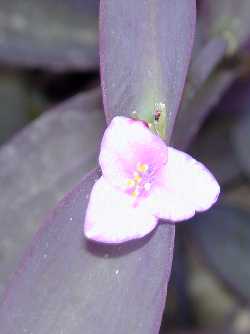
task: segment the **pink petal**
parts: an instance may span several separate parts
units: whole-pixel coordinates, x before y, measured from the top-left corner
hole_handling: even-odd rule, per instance
[[[152,172],[159,170],[166,162],[167,158],[167,148],[163,141],[157,136],[152,133],[143,122],[134,120],[124,117],[115,117],[109,126],[106,130],[102,141],[99,159],[100,165],[104,176],[113,185],[123,188],[128,178],[132,177],[138,163],[147,164]]]
[[[161,187],[155,187],[152,191],[150,195],[142,202],[141,206],[142,208],[146,207],[146,208],[154,213],[156,217],[170,221],[175,222],[186,220],[194,216],[195,212],[194,206],[192,205],[173,191],[170,191]]]
[[[86,237],[93,240],[109,243],[117,243],[134,239],[139,238],[144,236],[153,230],[157,223],[157,218],[153,216],[151,212],[147,208],[133,207],[133,198],[112,187],[105,179],[104,177],[101,177],[95,184],[92,190],[85,218],[84,232]]]
[[[162,172],[163,182],[162,186],[171,193],[183,203],[183,210],[184,212],[189,204],[190,209],[197,211],[204,211],[208,209],[216,202],[220,192],[220,188],[217,182],[213,176],[204,165],[198,162],[187,154],[170,147],[168,147],[168,162]]]

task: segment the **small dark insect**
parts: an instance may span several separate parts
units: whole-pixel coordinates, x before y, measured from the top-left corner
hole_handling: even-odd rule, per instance
[[[157,122],[159,121],[161,115],[161,111],[159,110],[155,110],[154,113],[154,121]]]

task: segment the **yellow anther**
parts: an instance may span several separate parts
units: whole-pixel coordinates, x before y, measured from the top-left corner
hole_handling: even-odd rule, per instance
[[[135,181],[132,179],[128,179],[127,182],[127,187],[129,188],[133,188],[135,185]]]
[[[137,197],[139,193],[138,190],[134,190],[131,194],[132,197]]]
[[[141,173],[143,173],[147,171],[149,167],[147,164],[138,164],[137,167],[137,171]]]
[[[136,171],[134,174],[134,180],[136,183],[140,183],[142,179],[142,178]]]

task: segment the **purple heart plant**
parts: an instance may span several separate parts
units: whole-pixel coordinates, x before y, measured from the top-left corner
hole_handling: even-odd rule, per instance
[[[191,56],[195,29],[196,11],[196,0],[102,0],[100,6],[100,46],[101,76],[105,116],[108,125],[102,140],[98,166],[83,177],[82,181],[60,202],[36,235],[19,268],[13,277],[5,293],[0,309],[0,325],[2,334],[48,334],[96,334],[100,333],[117,334],[155,334],[159,332],[171,270],[174,245],[175,223],[192,217],[197,212],[209,209],[216,201],[219,194],[219,186],[209,171],[200,163],[187,154],[169,146],[177,112],[180,104]],[[85,122],[91,121],[86,117]]]

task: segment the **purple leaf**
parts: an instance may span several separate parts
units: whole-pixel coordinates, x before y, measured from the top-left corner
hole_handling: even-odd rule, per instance
[[[193,237],[193,243],[197,243],[200,253],[204,255],[207,262],[218,276],[243,300],[249,302],[250,300],[250,287],[249,283],[250,271],[249,263],[250,239],[250,217],[249,210],[244,210],[236,207],[232,207],[224,205],[214,208],[208,212],[198,216],[194,219],[195,223],[191,225]]]
[[[175,127],[171,141],[172,145],[176,147],[181,149],[185,149],[190,143],[198,131],[212,107],[214,107],[219,101],[224,92],[229,88],[233,81],[237,78],[239,74],[237,70],[226,70],[224,71],[219,71],[212,74],[209,78],[202,86],[191,100],[186,99],[183,100],[181,109],[179,113],[178,118],[176,121]]]
[[[170,225],[163,225],[145,239],[116,246],[108,246],[87,242],[82,233],[82,224],[89,194],[95,180],[98,176],[97,172],[92,172],[59,205],[35,239],[19,271],[15,277],[7,294],[0,313],[1,331],[6,334],[29,333],[43,334],[48,333],[88,334],[103,333],[116,334],[139,333],[144,334],[158,333],[167,285],[166,277],[170,275],[174,236],[174,228]]]
[[[239,2],[234,0],[225,0],[215,1],[203,0],[201,6],[200,13],[202,17],[202,28],[204,33],[207,39],[210,35],[216,36],[220,36],[224,38],[227,42],[228,46],[228,53],[234,53],[238,48],[242,46],[248,41],[249,37],[250,22],[249,20],[250,2],[247,0],[243,0]]]
[[[194,55],[188,74],[187,81],[187,86],[189,86],[184,88],[188,91],[188,97],[193,96],[197,93],[200,88],[202,84],[204,84],[211,74],[212,72],[223,58],[225,55],[227,48],[226,41],[222,38],[213,38]]]
[[[103,94],[106,115],[108,122],[116,115],[130,115],[135,110],[147,119],[147,115],[153,112],[155,103],[160,102],[165,103],[167,108],[167,135],[169,140],[180,101],[192,49],[195,20],[195,1],[185,0],[178,1],[170,0],[166,1],[158,0],[135,1],[131,0],[126,1],[120,0],[101,1],[100,23],[101,63]]]
[[[192,155],[204,163],[216,178],[221,186],[222,185],[231,184],[240,177],[241,171],[237,160],[237,156],[234,152],[231,137],[231,131],[232,127],[235,123],[235,115],[230,114],[221,113],[219,116],[217,112],[216,117],[205,126],[195,139],[190,148]]]
[[[49,210],[53,208],[66,191],[71,190],[74,185],[80,182],[82,175],[95,167],[98,154],[98,148],[105,123],[103,115],[100,111],[100,91],[87,94],[82,94],[45,113],[0,150],[0,187],[3,194],[0,203],[0,255],[1,259],[0,274],[0,299],[7,280],[14,271],[32,237],[37,230],[40,222]]]
[[[179,148],[186,148],[198,131],[210,108],[217,102],[224,91],[231,83],[235,78],[235,72],[231,77],[224,72],[215,74],[216,78],[211,77],[212,73],[215,72],[216,67],[222,60],[226,54],[227,44],[225,40],[221,37],[214,37],[204,45],[198,40],[199,34],[196,39],[196,46],[191,65],[188,73],[187,80],[181,105],[174,128],[174,132],[171,141],[173,145]]]
[[[220,107],[221,109],[231,113],[236,116],[234,121],[234,125],[231,130],[231,141],[233,144],[233,152],[236,157],[238,164],[239,171],[244,173],[246,176],[250,177],[250,157],[249,153],[250,147],[250,107],[249,109],[250,101],[250,82],[248,78],[244,79],[238,80],[227,93],[222,101],[221,100]]]
[[[11,0],[9,1],[1,1],[0,16],[0,28],[1,32],[0,47],[0,62],[10,65],[17,65],[31,67],[37,67],[48,68],[54,70],[83,70],[96,69],[98,65],[98,0],[65,0],[55,1],[45,0],[41,1],[37,0],[26,0],[25,4],[17,0]]]
[[[50,332],[54,334],[92,334],[103,333],[128,334],[156,334],[159,330],[171,268],[173,251],[175,229],[173,225],[162,225],[146,238],[117,246],[105,246],[87,242],[83,235],[83,222],[89,194],[93,184],[99,174],[93,172],[82,181],[63,201],[56,209],[35,239],[31,248],[8,290],[0,312],[1,329],[7,334],[16,334],[22,332],[33,332],[40,334]],[[101,7],[101,29],[102,79],[104,83],[104,93],[106,113],[109,120],[115,115],[129,115],[134,108],[140,111],[152,107],[152,103],[162,99],[166,103],[168,111],[168,137],[170,135],[181,96],[191,51],[195,18],[195,1],[186,0],[174,1],[116,1],[104,0]]]
[[[171,142],[173,146],[184,149],[188,146],[198,131],[209,111],[219,100],[225,91],[239,75],[239,72],[237,68],[229,69],[229,68],[217,70],[216,66],[223,60],[227,51],[227,42],[220,36],[214,36],[207,44],[203,45],[196,39],[196,48],[188,75],[180,110],[177,117]]]
[[[172,144],[179,148],[183,148],[187,147],[200,128],[206,117],[210,109],[218,102],[222,95],[239,75],[239,69],[233,68],[220,69],[216,70],[216,66],[222,61],[224,57],[236,53],[241,46],[245,44],[249,39],[250,22],[247,14],[250,9],[250,2],[245,0],[238,3],[233,0],[211,1],[205,0],[201,2],[201,8],[198,23],[198,30],[193,59],[188,76],[187,84],[185,88],[185,92],[180,111],[175,124],[174,134],[171,140]]]
[[[232,132],[233,141],[235,153],[240,166],[247,176],[250,177],[250,157],[249,153],[250,149],[250,117],[249,104],[246,104],[248,105],[244,107],[248,110],[247,111],[243,117],[242,117],[236,122],[235,127]],[[248,100],[249,98],[249,93],[248,95]]]

